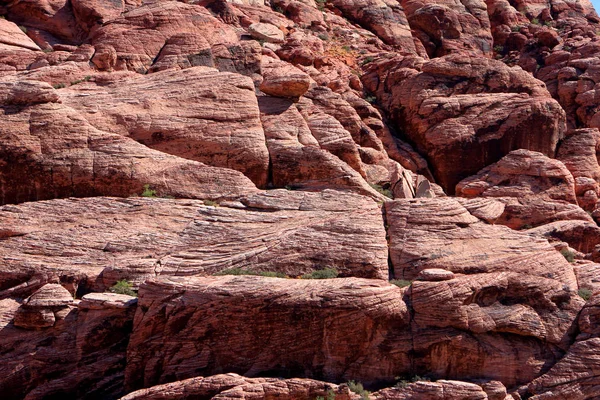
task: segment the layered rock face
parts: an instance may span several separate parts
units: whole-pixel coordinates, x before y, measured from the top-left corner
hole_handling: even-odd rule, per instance
[[[598,79],[600,19],[588,0],[270,0],[107,0],[20,0],[0,4],[0,397],[8,399],[138,399],[441,400],[598,399],[598,365],[600,266],[600,191]]]
[[[0,243],[2,258],[0,289],[3,295],[29,295],[33,289],[55,277],[70,285],[72,293],[106,289],[122,278],[138,283],[160,275],[210,275],[227,269],[238,268],[255,271],[279,272],[295,276],[327,268],[335,268],[343,275],[387,279],[387,250],[386,235],[379,206],[368,198],[331,191],[319,193],[291,192],[282,190],[243,198],[238,201],[206,206],[203,201],[135,198],[125,199],[104,198],[59,200],[4,207],[0,210],[0,220],[3,227],[10,227]]]

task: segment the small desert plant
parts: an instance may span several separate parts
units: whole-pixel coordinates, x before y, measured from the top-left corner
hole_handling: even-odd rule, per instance
[[[27,33],[27,28],[25,26],[19,25],[20,30],[24,33]]]
[[[500,53],[504,51],[504,47],[500,45],[495,45],[497,46],[494,46],[493,50],[495,51],[493,52]]]
[[[76,85],[80,83],[89,81],[91,78],[91,76],[87,76],[82,79],[76,80],[71,82],[71,85]]]
[[[522,27],[520,26],[522,25],[514,25],[516,26],[512,26],[511,29],[512,32],[519,32]]]
[[[353,392],[360,395],[361,396],[361,400],[369,400],[369,396],[370,392],[364,389],[362,383],[353,381],[348,381],[347,384],[348,388]]]
[[[583,288],[578,290],[578,294],[583,300],[587,301],[591,298],[592,294],[592,290]]]
[[[376,104],[377,100],[376,96],[371,95],[367,95],[366,97],[365,95],[365,101],[369,102],[371,104]]]
[[[430,381],[430,379],[425,377],[417,376],[419,375],[415,375],[411,377],[396,377],[397,382],[395,386],[399,388],[405,388],[411,384],[420,381]]]
[[[327,0],[315,0],[317,7],[320,11],[324,11],[325,10],[325,6],[327,2]]]
[[[536,25],[540,25],[540,22],[538,18],[534,18],[531,20],[531,24]]]
[[[209,206],[218,207],[219,205],[219,203],[215,201],[209,200],[205,200],[203,201],[204,205]]]
[[[274,10],[274,11],[278,13],[283,14],[285,13],[283,9],[279,6],[276,6]]]
[[[362,60],[361,65],[364,66],[374,61],[374,57],[370,56],[367,56]]]
[[[336,399],[336,395],[334,391],[330,389],[330,390],[327,391],[327,395],[326,397],[320,396],[316,397],[316,399],[314,400],[334,400]]]
[[[329,36],[326,34],[319,34],[318,37],[320,39],[323,41],[327,41],[329,40]]]
[[[248,275],[253,276],[257,276],[279,278],[288,278],[285,274],[279,272],[269,271],[254,271],[244,270],[240,268],[231,268],[212,274],[215,276],[233,275],[238,276]]]
[[[133,290],[133,286],[129,281],[125,280],[119,280],[110,288],[110,292],[118,294],[122,294],[137,297],[137,293]]]
[[[561,250],[561,253],[568,262],[573,263],[575,260],[575,255],[573,252],[566,249],[562,249],[564,250]]]
[[[63,83],[60,83],[53,85],[54,89],[59,89],[67,87],[65,86],[67,85]]]
[[[314,271],[308,274],[305,274],[300,277],[303,279],[329,279],[336,278],[339,274],[337,270],[333,268],[324,268],[326,269],[318,270]]]
[[[149,184],[145,184],[143,188],[144,189],[141,195],[141,197],[153,198],[157,197],[157,194],[155,190],[151,189]]]
[[[390,283],[399,287],[402,288],[410,286],[412,283],[411,281],[400,279],[393,279],[395,280],[391,280]]]
[[[381,185],[375,184],[371,184],[370,186],[378,192],[383,195],[389,198],[393,198],[393,196],[392,191],[388,188]]]

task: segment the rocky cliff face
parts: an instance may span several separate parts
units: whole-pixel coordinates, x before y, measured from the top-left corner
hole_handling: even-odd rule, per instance
[[[0,3],[0,391],[5,399],[234,399],[443,400],[600,399],[600,199],[600,97],[600,19],[588,0],[234,0],[110,0],[20,0]]]

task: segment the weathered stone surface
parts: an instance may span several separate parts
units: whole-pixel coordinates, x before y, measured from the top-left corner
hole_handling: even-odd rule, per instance
[[[69,304],[64,311],[53,313],[56,317],[53,326],[40,330],[26,330],[9,323],[0,330],[0,338],[4,350],[0,356],[0,390],[5,398],[10,399],[24,398],[30,400],[45,398],[67,397],[86,398],[90,397],[115,398],[123,394],[123,372],[125,361],[125,352],[132,326],[136,303],[130,303],[125,307],[108,307],[80,308]],[[3,307],[3,314],[11,318],[15,312]]]
[[[197,377],[155,386],[148,389],[141,389],[124,396],[120,400],[135,400],[139,399],[158,400],[179,400],[195,398],[234,399],[260,399],[271,398],[295,400],[312,400],[317,397],[325,397],[330,393],[334,393],[336,399],[345,400],[355,400],[361,397],[351,392],[347,387],[308,379],[290,379],[286,380],[275,378],[248,378],[232,373],[205,377]]]
[[[399,56],[369,64],[367,73],[362,79],[367,89],[376,94],[381,105],[427,158],[437,182],[450,194],[454,193],[454,187],[462,179],[497,161],[512,150],[523,148],[553,156],[559,139],[565,134],[564,112],[556,101],[552,99],[542,83],[521,69],[508,67],[500,62],[480,57],[461,55],[451,55],[427,61],[413,56]]]
[[[111,46],[116,50],[116,59],[114,69],[119,70],[125,69],[140,72],[146,72],[170,38],[177,35],[185,34],[192,40],[193,36],[198,41],[205,41],[211,46],[219,44],[232,44],[237,42],[238,36],[234,29],[216,19],[206,8],[174,1],[148,3],[147,4],[125,13],[121,16],[110,21],[94,31],[91,41],[94,46],[100,45]]]
[[[287,97],[294,98],[302,96],[309,89],[310,83],[310,77],[299,69],[290,64],[274,60],[264,56],[263,61],[263,80],[259,87],[261,91],[269,95],[279,97]]]
[[[258,271],[277,271],[295,276],[326,268],[336,268],[342,276],[356,276],[387,279],[387,245],[380,207],[375,202],[365,197],[332,191],[313,193],[280,190],[244,198],[239,202],[223,203],[221,207],[205,206],[203,201],[135,198],[123,199],[106,198],[72,199],[30,203],[0,208],[0,227],[11,227],[13,233],[7,232],[8,239],[0,240],[0,290],[7,294],[19,288],[24,291],[37,289],[35,284],[22,285],[33,280],[50,280],[53,275],[75,284],[73,291],[93,288],[104,290],[119,280],[126,279],[138,284],[157,275],[176,275],[211,274],[230,268],[240,268]]]
[[[222,73],[210,68],[197,67],[178,71],[168,71],[116,81],[107,85],[76,85],[60,92],[63,103],[79,110],[90,123],[98,129],[127,136],[147,146],[162,152],[197,161],[213,166],[240,170],[261,188],[266,185],[269,160],[253,84],[250,78],[231,73]]]
[[[272,43],[283,43],[285,40],[284,33],[277,27],[271,24],[265,23],[254,23],[248,27],[248,31],[255,39],[264,41]]]
[[[12,22],[8,21],[4,19],[0,19],[0,43],[7,45],[33,50],[41,50],[39,46],[34,43],[17,25]]]
[[[566,220],[579,219],[585,221],[591,221],[590,215],[576,205],[575,187],[573,177],[567,168],[560,161],[549,158],[540,153],[521,149],[513,151],[496,163],[481,170],[478,174],[463,180],[456,185],[456,194],[467,198],[490,197],[505,203],[504,213],[496,222],[516,229],[525,226],[535,226],[561,219]]]
[[[548,373],[534,380],[528,387],[528,392],[536,394],[528,398],[536,400],[546,400],[571,399],[576,400],[593,399],[597,396],[600,383],[600,377],[597,371],[600,366],[600,360],[598,356],[597,350],[600,345],[600,338],[596,337],[589,339],[577,342],[571,346],[566,356],[555,365],[552,368]]]
[[[473,274],[499,272],[513,272],[554,279],[575,290],[577,285],[571,266],[558,251],[545,240],[514,231],[506,227],[490,225],[482,222],[472,215],[457,201],[451,198],[435,198],[431,199],[395,200],[385,204],[388,232],[390,239],[390,255],[395,277],[410,280],[414,279],[421,270],[432,268],[441,268],[455,273],[466,274]]]
[[[354,379],[369,383],[384,379],[407,363],[408,357],[397,346],[407,346],[397,342],[398,331],[409,323],[409,315],[400,289],[383,281],[357,279],[309,280],[292,280],[256,277],[212,277],[208,278],[174,278],[146,283],[140,288],[139,311],[136,315],[135,326],[139,326],[131,337],[125,383],[129,389],[188,378],[192,375],[232,372],[253,376],[268,372],[282,374],[294,371],[295,375],[336,381]],[[252,326],[248,331],[239,331],[238,326]],[[190,348],[178,344],[183,337]],[[399,350],[391,353],[387,350],[391,345]]]
[[[581,207],[587,210],[592,211],[597,203],[600,192],[600,167],[597,156],[597,150],[600,146],[600,132],[596,129],[583,129],[569,131],[567,136],[560,144],[557,154],[557,158],[569,169],[575,180],[575,191],[578,203]]]
[[[1,203],[12,203],[60,197],[106,195],[125,196],[142,193],[144,185],[148,185],[160,195],[167,196],[205,198],[230,198],[237,195],[256,191],[254,184],[237,171],[209,166],[153,150],[128,138],[96,128],[86,118],[103,125],[91,117],[100,106],[84,99],[86,94],[74,90],[69,96],[73,104],[82,108],[86,112],[80,112],[60,102],[59,92],[40,82],[0,83],[0,99],[4,99],[0,111],[0,136],[2,140],[0,171]],[[103,128],[110,130],[121,125],[108,123],[111,108],[109,106]],[[115,103],[115,109],[127,110]],[[254,132],[262,134],[259,125]],[[133,119],[137,120],[138,115],[132,111]],[[136,127],[135,121],[130,120],[131,126]]]
[[[413,38],[411,36],[410,28],[403,9],[399,1],[365,0],[334,0],[328,2],[341,11],[345,17],[360,24],[360,25],[374,33],[386,43],[400,48],[405,51],[415,52],[415,46]]]
[[[455,381],[440,380],[436,382],[416,382],[404,388],[397,388],[385,389],[375,393],[375,399],[380,400],[440,400],[451,399],[474,400],[487,400],[488,397],[485,391],[478,385],[470,383]]]
[[[431,58],[453,53],[460,53],[491,54],[493,44],[486,4],[483,0],[471,0],[466,2],[455,0],[439,0],[434,2],[422,0],[402,0],[401,2],[407,15],[408,21],[416,37],[422,44]]]
[[[534,234],[546,237],[550,241],[560,241],[568,243],[571,248],[583,253],[591,255],[596,246],[600,244],[600,228],[597,224],[586,221],[558,221],[540,226],[536,228],[528,230],[528,233]]]

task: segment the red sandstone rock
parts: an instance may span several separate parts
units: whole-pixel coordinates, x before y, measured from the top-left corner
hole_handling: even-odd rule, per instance
[[[523,70],[507,67],[502,63],[480,57],[460,55],[452,55],[428,61],[415,57],[397,57],[371,64],[363,81],[367,89],[376,94],[383,107],[405,131],[407,135],[427,157],[436,179],[446,191],[452,194],[457,182],[498,160],[512,150],[523,148],[544,153],[550,156],[554,155],[558,141],[565,134],[564,115],[557,102],[551,98],[541,82],[536,80]]]
[[[436,198],[432,199],[398,200],[386,203],[386,216],[390,241],[390,255],[395,277],[410,280],[414,279],[421,270],[432,268],[441,268],[455,273],[470,274],[501,272],[517,272],[557,280],[574,290],[578,287],[572,268],[560,253],[544,239],[537,238],[500,226],[489,225],[481,222],[455,200],[450,198]]]
[[[209,275],[232,267],[260,271],[275,271],[295,276],[326,268],[335,268],[344,276],[358,276],[387,279],[387,246],[380,208],[375,202],[364,197],[331,191],[319,193],[291,192],[281,190],[244,198],[239,202],[224,203],[221,207],[205,206],[202,201],[133,198],[127,199],[93,198],[29,203],[18,206],[5,206],[0,213],[0,226],[10,226],[12,231],[4,234],[9,239],[0,241],[0,294],[11,295],[16,289],[28,294],[54,276],[73,285],[73,292],[92,289],[104,290],[119,280],[126,279],[137,284],[157,275]]]
[[[292,371],[298,375],[338,381],[342,379],[358,379],[364,382],[380,381],[408,366],[406,351],[410,344],[399,340],[398,331],[409,323],[409,315],[400,289],[383,281],[351,279],[315,280],[291,280],[255,277],[213,277],[200,279],[186,278],[147,282],[140,290],[140,308],[133,325],[143,327],[133,334],[128,352],[129,360],[126,375],[127,387],[131,389],[188,378],[193,375],[218,373],[228,371],[253,376],[270,371],[274,373],[288,373]],[[192,347],[188,349],[177,344],[183,337]],[[238,331],[241,325],[251,326],[250,330]],[[194,341],[201,347],[197,350],[188,351],[195,347]],[[392,353],[388,351],[391,345],[397,350]],[[229,313],[236,306],[240,312]]]
[[[493,46],[486,4],[483,0],[472,0],[467,2],[454,0],[440,0],[433,2],[422,0],[402,0],[401,2],[406,12],[408,20],[414,35],[420,40],[431,58],[453,53],[480,53],[484,55],[490,54]]]
[[[264,56],[263,61],[263,80],[260,86],[261,91],[271,96],[295,98],[302,96],[309,88],[310,84],[310,80],[309,76],[292,65],[274,60]]]
[[[148,389],[141,389],[121,398],[121,400],[134,400],[138,399],[157,400],[179,400],[202,397],[209,397],[217,399],[260,399],[271,398],[295,400],[311,400],[317,397],[326,397],[329,393],[333,393],[336,399],[345,400],[356,400],[361,397],[349,391],[348,387],[306,379],[291,379],[285,380],[274,378],[246,378],[232,373],[205,377],[198,377],[152,387]]]
[[[577,219],[591,222],[591,217],[576,205],[575,189],[573,177],[567,168],[560,161],[549,158],[540,153],[523,150],[515,150],[504,157],[498,162],[483,169],[476,175],[465,179],[458,183],[456,187],[456,194],[467,198],[486,197],[491,197],[506,204],[503,215],[494,222],[503,224],[516,229],[525,226],[535,226],[561,219],[566,220],[572,220]]]
[[[43,303],[50,305],[43,310],[56,317],[53,326],[46,325],[45,329],[37,330],[23,329],[17,326],[19,320],[15,318],[15,324],[4,322],[0,333],[0,339],[5,349],[0,356],[0,389],[5,398],[24,398],[29,400],[62,396],[88,397],[93,396],[114,398],[123,394],[123,366],[125,362],[125,351],[131,330],[136,301],[132,297],[113,294],[103,294],[101,300],[97,294],[94,300],[84,298],[78,305],[66,304],[62,299],[49,299]],[[2,314],[11,319],[15,312],[14,308],[2,307]],[[49,311],[56,300],[65,307],[59,310]],[[66,290],[62,288],[65,298],[73,299]],[[29,299],[29,303],[34,302],[36,294]],[[39,293],[54,285],[46,285]]]

